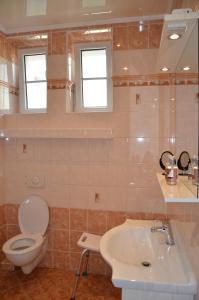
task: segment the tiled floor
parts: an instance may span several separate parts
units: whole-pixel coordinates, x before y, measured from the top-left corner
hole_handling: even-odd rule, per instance
[[[71,290],[73,285],[74,275],[72,272],[67,272],[55,269],[38,268],[29,275],[24,275],[20,270],[12,272],[8,271],[0,271],[0,300],[70,300]],[[117,300],[121,299],[120,290],[114,287],[111,282],[110,278],[100,275],[94,275],[90,274],[87,278],[81,278],[76,300]]]

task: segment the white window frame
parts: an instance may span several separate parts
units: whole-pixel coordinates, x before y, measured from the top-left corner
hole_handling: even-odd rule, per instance
[[[112,77],[112,63],[111,46],[111,42],[87,42],[89,43],[85,43],[77,44],[75,47],[75,111],[80,112],[108,112],[112,111],[112,101],[113,95],[112,80],[111,75]],[[88,108],[83,106],[82,84],[82,80],[81,55],[81,51],[84,50],[93,50],[102,49],[106,49],[106,53],[107,73],[107,106],[105,107],[90,107]]]
[[[19,100],[20,98],[19,105],[19,109],[20,113],[28,114],[37,113],[46,113],[47,111],[47,107],[44,109],[39,109],[41,108],[35,109],[27,109],[26,104],[26,95],[25,76],[25,71],[24,58],[26,55],[30,55],[45,54],[46,56],[46,65],[47,63],[47,48],[45,47],[41,47],[43,48],[35,48],[19,50],[18,52],[19,58]],[[46,74],[47,72],[47,65],[46,67]],[[46,83],[47,81],[47,75],[46,77]]]

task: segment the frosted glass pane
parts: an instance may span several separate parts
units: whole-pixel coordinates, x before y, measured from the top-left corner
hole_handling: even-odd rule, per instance
[[[100,80],[84,80],[83,83],[83,106],[88,108],[99,107],[107,107],[107,81],[106,79],[102,79]]]
[[[40,54],[42,55],[31,55],[25,56],[26,75],[26,81],[31,81],[46,80],[46,55],[44,54]]]
[[[99,49],[97,50],[83,50],[82,53],[82,74],[83,78],[90,78],[105,77],[107,76],[106,61],[106,50],[104,49]]]
[[[46,82],[41,82],[43,83],[27,83],[27,109],[45,109],[47,106],[47,86]]]

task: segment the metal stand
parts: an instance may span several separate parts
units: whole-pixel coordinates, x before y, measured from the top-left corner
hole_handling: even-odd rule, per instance
[[[84,270],[82,273],[83,276],[87,276],[88,274],[88,262],[90,254],[90,253],[89,249],[84,249],[81,254],[81,255],[79,263],[78,269],[75,275],[75,281],[71,296],[70,300],[74,300],[77,298],[75,298],[78,285],[81,274],[82,265]]]

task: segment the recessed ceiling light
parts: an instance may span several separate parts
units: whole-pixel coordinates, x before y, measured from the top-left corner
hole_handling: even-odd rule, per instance
[[[166,67],[162,67],[164,68],[161,68],[161,71],[166,72],[170,69]]]
[[[121,45],[118,43],[116,46],[119,48]]]
[[[172,40],[176,40],[180,38],[181,36],[181,35],[177,33],[173,33],[169,35],[168,38]]]
[[[186,66],[182,68],[184,69],[182,70],[187,71],[191,69],[191,67],[187,66]]]
[[[123,70],[126,70],[124,71],[128,70],[128,67],[124,66],[126,67],[123,67]]]

